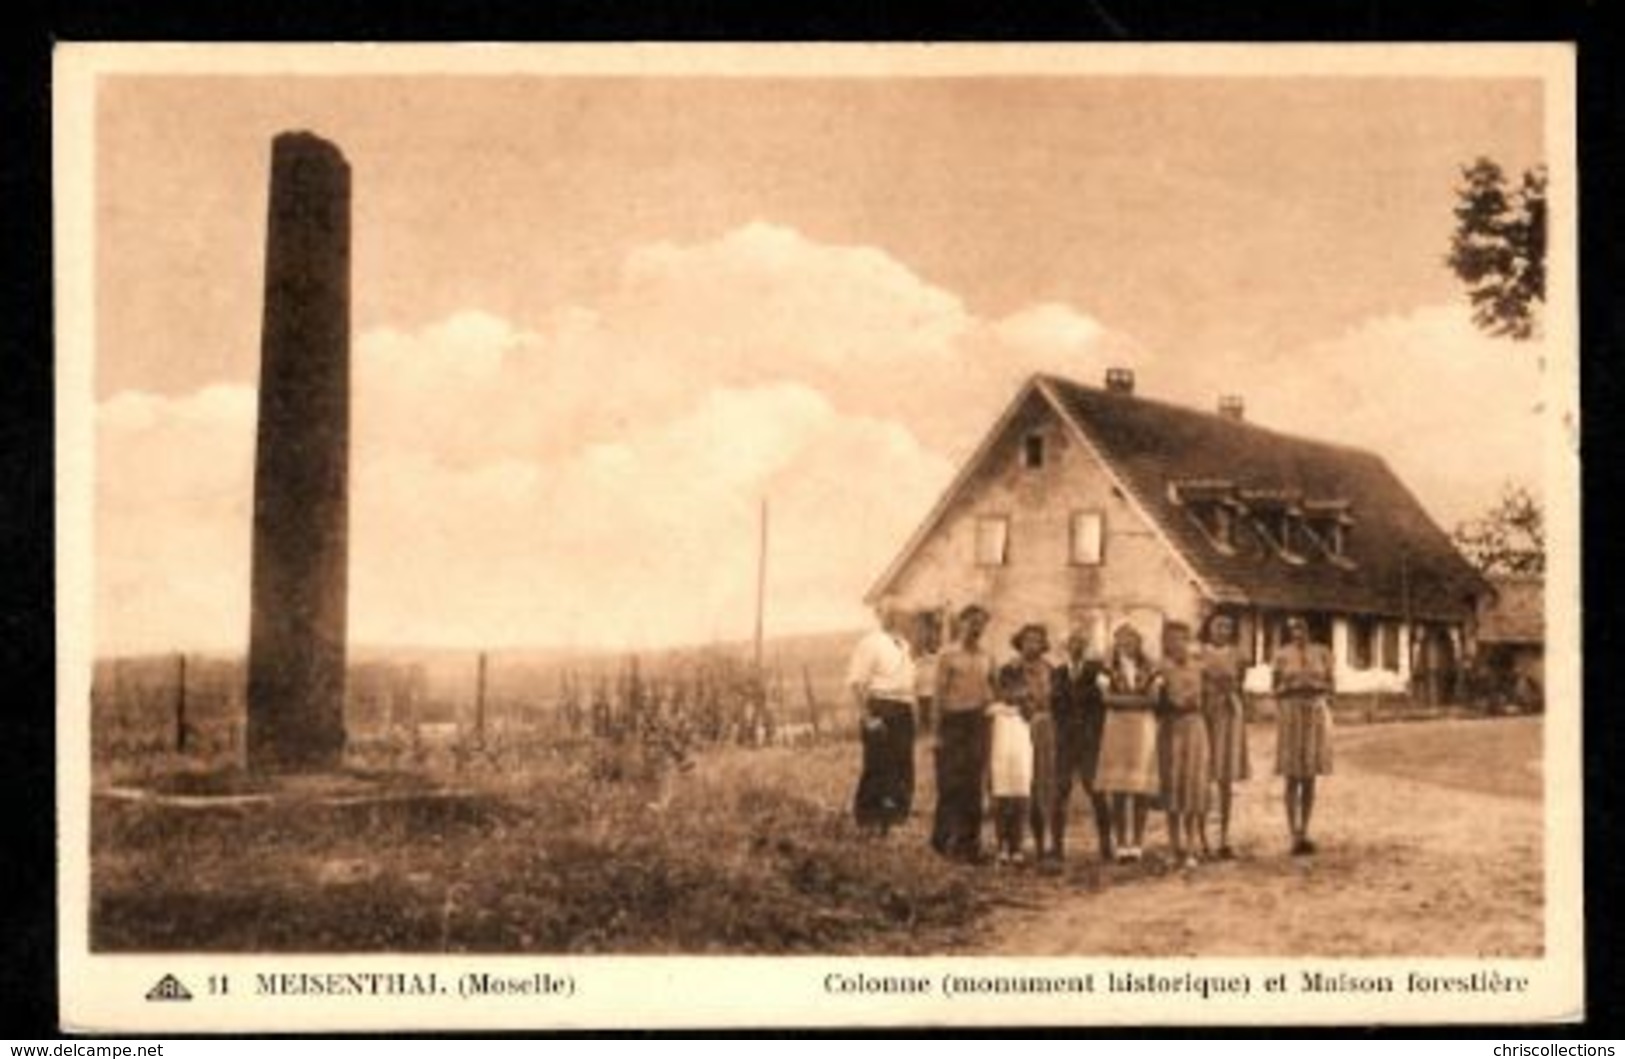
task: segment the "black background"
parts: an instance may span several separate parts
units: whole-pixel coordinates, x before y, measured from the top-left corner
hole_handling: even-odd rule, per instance
[[[6,780],[0,870],[8,894],[0,906],[0,1036],[44,1037],[56,1031],[52,377],[53,373],[50,58],[53,40],[637,40],[1576,41],[1579,89],[1586,658],[1585,782],[1588,1023],[1580,1027],[1524,1027],[1528,1038],[1622,1036],[1616,902],[1622,889],[1616,807],[1623,761],[1618,680],[1625,581],[1608,576],[1622,536],[1617,499],[1625,489],[1619,446],[1625,322],[1618,286],[1625,269],[1621,200],[1625,200],[1625,95],[1616,19],[1606,1],[1522,3],[1345,2],[1193,3],[1134,4],[1113,0],[1021,6],[1005,3],[824,3],[802,9],[783,3],[552,3],[434,0],[309,4],[146,1],[141,3],[15,3],[1,8],[0,267],[4,267],[4,310],[0,314],[0,629],[0,775]],[[1517,1030],[1439,1029],[1443,1035],[1515,1038]],[[1373,1028],[1342,1028],[1336,1034],[1383,1032]]]

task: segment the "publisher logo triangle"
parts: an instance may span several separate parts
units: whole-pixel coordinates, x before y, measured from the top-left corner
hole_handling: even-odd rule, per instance
[[[147,993],[145,998],[149,1001],[188,1001],[193,999],[191,992],[172,974],[165,974]]]

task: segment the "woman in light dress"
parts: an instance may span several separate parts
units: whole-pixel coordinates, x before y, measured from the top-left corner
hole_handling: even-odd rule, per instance
[[[995,862],[1000,865],[1025,863],[1024,845],[1035,772],[1035,749],[1031,729],[1032,709],[1029,685],[1018,666],[1010,665],[1000,670],[997,680],[998,694],[987,710],[990,729],[989,784],[993,805],[996,840]]]
[[[1309,641],[1307,623],[1299,615],[1287,620],[1287,642],[1277,651],[1272,662],[1272,681],[1278,706],[1277,773],[1285,779],[1285,805],[1294,855],[1311,855],[1317,847],[1308,835],[1315,801],[1317,777],[1332,772],[1331,723],[1330,699],[1334,691],[1333,660],[1326,646]]]
[[[1202,842],[1209,792],[1211,761],[1207,723],[1202,710],[1204,675],[1203,663],[1190,651],[1190,627],[1182,622],[1168,622],[1163,629],[1163,659],[1159,671],[1164,754],[1161,790],[1174,862],[1190,870],[1198,865],[1197,851]]]
[[[1053,824],[1057,785],[1057,745],[1053,711],[1055,692],[1055,671],[1047,656],[1050,646],[1047,626],[1030,621],[1014,634],[1010,642],[1017,655],[1004,669],[1019,678],[1024,690],[1025,710],[1032,747],[1032,782],[1029,794],[1029,821],[1035,841],[1035,856],[1051,869],[1059,865],[1059,849],[1056,843],[1057,831]]]
[[[1219,835],[1216,857],[1223,860],[1233,859],[1234,853],[1229,841],[1234,783],[1250,778],[1247,738],[1245,701],[1242,694],[1243,659],[1234,641],[1235,621],[1229,614],[1218,612],[1210,616],[1206,624],[1201,655],[1203,678],[1202,699],[1212,757],[1211,775],[1215,785]],[[1202,847],[1207,850],[1205,826],[1202,832]]]
[[[1158,741],[1155,707],[1162,683],[1150,659],[1145,655],[1139,631],[1126,621],[1114,630],[1112,651],[1105,671],[1098,677],[1106,711],[1096,776],[1096,788],[1110,797],[1115,854],[1120,863],[1140,860],[1150,799],[1159,792]]]

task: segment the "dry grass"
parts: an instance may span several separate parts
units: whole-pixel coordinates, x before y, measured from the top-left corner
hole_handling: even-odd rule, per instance
[[[872,843],[859,840],[846,812],[855,748],[843,746],[809,750],[718,751],[673,782],[670,804],[657,810],[658,782],[597,780],[602,768],[553,763],[516,780],[489,776],[456,795],[344,804],[285,794],[273,803],[202,809],[98,798],[93,814],[93,937],[96,948],[112,951],[828,952],[908,952],[955,947],[989,903],[973,872],[943,864],[916,841]]]
[[[345,804],[310,792],[287,794],[268,804],[201,809],[97,798],[93,813],[92,944],[104,951],[363,951],[789,953],[805,952],[1216,955],[1528,955],[1540,952],[1542,909],[1539,718],[1372,726],[1339,732],[1337,774],[1323,784],[1316,829],[1324,851],[1313,859],[1287,857],[1268,726],[1254,726],[1252,751],[1261,776],[1243,787],[1236,834],[1243,858],[1184,876],[1158,864],[1103,868],[1088,862],[1093,828],[1075,817],[1075,862],[1058,878],[944,864],[927,851],[924,835],[932,796],[922,743],[919,813],[886,843],[862,842],[848,819],[857,746],[706,751],[695,771],[674,778],[663,810],[659,780],[590,760],[539,759],[523,772],[462,779],[456,793]],[[195,776],[172,787],[193,792],[209,785]]]

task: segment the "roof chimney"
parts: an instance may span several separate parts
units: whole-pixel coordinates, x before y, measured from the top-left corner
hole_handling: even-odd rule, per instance
[[[1245,404],[1242,395],[1228,394],[1219,396],[1217,413],[1222,417],[1241,422],[1245,416]]]
[[[1134,391],[1135,381],[1133,369],[1117,367],[1109,367],[1105,374],[1105,385],[1107,392],[1128,395],[1132,395]]]

